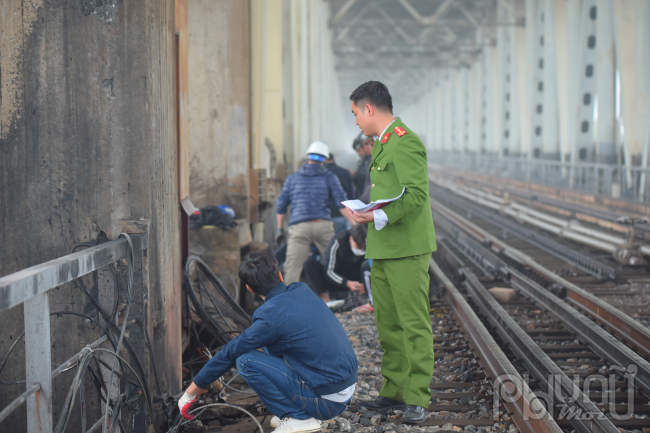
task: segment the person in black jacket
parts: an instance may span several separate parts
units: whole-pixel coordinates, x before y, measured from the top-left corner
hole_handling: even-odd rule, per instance
[[[307,258],[303,264],[305,274],[313,290],[326,302],[330,302],[331,298],[339,299],[345,297],[350,291],[362,293],[366,290],[362,268],[364,262],[367,228],[364,223],[353,227],[334,236],[326,248],[320,262],[311,257]]]
[[[372,158],[371,154],[373,149],[374,139],[361,133],[353,142],[353,148],[358,155],[360,159],[357,164],[356,171],[354,172],[353,179],[355,185],[356,193],[354,197],[363,201],[368,202],[370,184],[369,179],[369,168]]]
[[[211,384],[236,365],[238,373],[259,396],[269,411],[275,415],[271,421],[271,426],[276,427],[275,433],[314,432],[322,430],[320,420],[332,419],[344,411],[352,398],[356,389],[358,364],[355,352],[339,320],[319,299],[305,283],[284,284],[277,261],[271,252],[250,252],[241,262],[238,275],[249,291],[260,296],[265,302],[254,312],[252,325],[228,343],[201,369],[178,402],[181,413],[188,420],[194,417],[192,406],[199,395],[205,393]]]
[[[335,174],[347,196],[351,201],[355,196],[355,189],[352,176],[349,171],[342,167],[338,166],[335,162],[334,154],[330,153],[329,158],[325,160],[325,168],[329,171]],[[347,220],[341,213],[339,209],[339,203],[337,203],[332,199],[330,203],[330,208],[332,219],[334,223],[335,234],[350,228],[350,224]]]

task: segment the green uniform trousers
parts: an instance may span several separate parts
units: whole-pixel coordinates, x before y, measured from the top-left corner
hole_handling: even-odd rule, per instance
[[[428,387],[432,379],[434,359],[432,325],[429,313],[430,307],[428,295],[429,283],[428,269],[431,258],[431,253],[395,259],[374,259],[372,263],[371,276],[373,303],[380,344],[384,352],[381,366],[384,382],[380,395],[412,405],[428,407],[432,392]]]

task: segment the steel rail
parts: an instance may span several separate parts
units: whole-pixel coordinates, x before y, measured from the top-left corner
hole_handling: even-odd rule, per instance
[[[580,433],[615,433],[620,432],[614,425],[580,389],[530,337],[495,299],[479,281],[471,270],[467,268],[462,268],[458,271],[465,277],[464,285],[475,300],[475,303],[496,329],[499,334],[509,345],[510,349],[514,352],[540,384],[546,387],[548,396],[553,402],[553,406],[560,405],[566,405],[567,411],[571,416],[567,417],[572,426]]]
[[[650,399],[650,363],[642,358],[628,347],[608,333],[603,332],[599,326],[577,310],[543,287],[511,268],[507,268],[510,276],[510,284],[532,299],[539,305],[545,308],[552,316],[561,321],[564,326],[583,341],[597,354],[604,359],[627,370],[633,365],[638,369],[634,377],[634,384]]]
[[[511,178],[505,178],[484,173],[476,173],[461,169],[457,169],[435,164],[429,164],[430,171],[437,173],[444,173],[444,175],[463,179],[467,179],[481,184],[500,185],[509,190],[516,188],[520,191],[529,191],[535,194],[543,194],[548,197],[560,197],[572,203],[592,203],[598,206],[616,210],[630,214],[639,215],[650,215],[647,204],[632,201],[625,199],[618,199],[600,196],[584,191],[523,181]]]
[[[552,272],[541,265],[527,255],[516,249],[434,200],[430,199],[431,206],[437,212],[453,221],[462,229],[480,242],[490,242],[492,250],[496,252],[501,252],[520,263],[529,267],[567,290],[567,301],[595,318],[605,325],[607,329],[646,359],[650,359],[650,330],[636,321],[620,310]]]
[[[430,265],[430,269],[446,290],[446,299],[458,321],[470,337],[479,354],[480,363],[491,378],[500,381],[497,388],[508,390],[503,403],[509,411],[513,413],[512,420],[521,432],[542,433],[558,433],[563,432],[552,418],[543,405],[521,377],[470,306],[453,284],[432,258]]]
[[[545,195],[545,193],[539,193],[532,191],[514,188],[510,185],[507,185],[505,190],[501,190],[493,186],[488,186],[474,179],[455,175],[449,173],[445,173],[445,179],[449,175],[464,184],[468,181],[483,191],[489,191],[493,194],[500,194],[507,192],[510,196],[529,203],[534,207],[542,209],[558,214],[574,218],[578,220],[591,223],[607,229],[625,234],[629,231],[629,227],[617,222],[618,218],[623,215],[628,214],[639,216],[647,216],[650,212],[650,208],[642,213],[640,208],[632,209],[619,209],[618,214],[609,210],[600,209],[574,202],[565,201]],[[645,223],[636,224],[637,231],[650,232],[650,224]]]
[[[518,289],[560,322],[570,331],[577,336],[584,342],[598,355],[609,362],[627,371],[633,364],[636,368],[633,377],[634,384],[650,399],[650,364],[629,348],[610,334],[602,331],[601,327],[551,292],[529,278],[509,266],[485,247],[480,245],[472,245],[472,240],[466,240],[459,234],[453,241],[454,247],[480,268],[500,279],[507,280],[512,287]]]
[[[559,237],[563,237],[613,254],[618,245],[624,245],[626,239],[583,227],[577,224],[554,217],[516,203],[511,203],[497,196],[490,197],[485,193],[466,187],[460,187],[448,181],[443,182],[431,180],[439,186],[470,201],[511,216],[519,221],[524,221],[543,230],[554,234]],[[647,247],[641,246],[642,250]]]
[[[456,204],[465,208],[496,225],[511,232],[525,239],[539,248],[559,258],[569,261],[585,272],[599,279],[614,279],[616,275],[615,269],[612,267],[561,244],[524,227],[513,224],[509,221],[505,221],[500,217],[489,212],[471,203],[462,203],[455,197],[451,193],[447,198]],[[525,215],[522,219],[526,220]]]

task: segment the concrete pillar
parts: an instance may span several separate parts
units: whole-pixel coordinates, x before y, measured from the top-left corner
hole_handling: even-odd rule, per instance
[[[267,168],[268,155],[264,150],[266,133],[265,129],[266,123],[265,119],[266,113],[265,105],[266,101],[266,42],[268,2],[264,0],[251,0],[250,4],[251,36],[251,114],[252,118],[251,133],[251,166],[256,169]]]
[[[226,204],[234,208],[237,218],[249,218],[248,193],[248,178],[250,139],[251,70],[250,37],[250,10],[247,2],[233,0],[218,2],[207,0],[188,1],[188,19],[189,41],[188,53],[189,87],[190,185],[192,203],[198,208],[208,205]]]
[[[103,2],[4,0],[0,17],[0,89],[2,96],[0,112],[0,239],[0,276],[69,254],[74,244],[116,238],[125,227],[136,226],[149,233],[149,247],[144,263],[147,286],[147,315],[154,349],[151,358],[155,359],[164,390],[171,396],[181,390],[181,297],[180,210],[178,199],[174,9],[173,0],[134,0],[126,2]],[[52,362],[60,364],[85,345],[97,339],[97,329],[75,316],[52,319]],[[93,308],[75,286],[67,285],[50,292],[50,303],[58,310],[87,313]],[[0,315],[0,353],[6,353],[22,330],[21,306]],[[20,343],[2,372],[4,378],[25,378],[24,349]],[[26,431],[24,405],[0,425],[0,431]],[[25,389],[5,386],[0,394],[0,407],[4,407]],[[55,382],[53,407],[60,408],[68,392]],[[79,417],[72,416],[67,430],[80,432]],[[100,407],[88,405],[88,419],[98,419]],[[96,391],[86,388],[88,401],[96,401]],[[86,281],[96,294],[96,284],[90,276]]]
[[[264,42],[263,46],[265,50],[263,57],[265,66],[264,75],[265,82],[264,87],[264,137],[260,151],[262,159],[259,168],[266,168],[268,177],[275,177],[275,171],[278,164],[283,163],[284,150],[283,119],[284,115],[283,104],[283,57],[284,53],[282,39],[284,25],[282,0],[265,0],[266,18]]]
[[[301,0],[298,4],[300,11],[300,35],[299,39],[300,49],[300,75],[298,79],[300,83],[300,137],[299,150],[306,149],[312,134],[312,126],[309,115],[311,107],[310,105],[309,68],[309,12],[310,2]],[[301,159],[300,151],[297,160]]]
[[[295,68],[294,61],[296,57],[296,48],[293,42],[294,37],[295,15],[291,0],[282,0],[282,92],[282,122],[283,128],[282,132],[283,138],[282,146],[283,152],[283,161],[278,161],[286,164],[284,172],[292,172],[293,170],[296,151],[295,147],[297,139],[295,132],[297,128],[294,117],[296,101],[294,97],[296,92],[295,87]]]

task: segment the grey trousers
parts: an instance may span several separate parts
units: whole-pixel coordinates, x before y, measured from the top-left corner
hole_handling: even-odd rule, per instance
[[[323,221],[319,222],[305,222],[292,225],[288,227],[288,238],[286,258],[283,275],[284,281],[287,285],[299,281],[303,263],[310,253],[312,243],[317,248],[322,255],[325,251],[327,245],[334,235],[334,224],[330,221]]]

